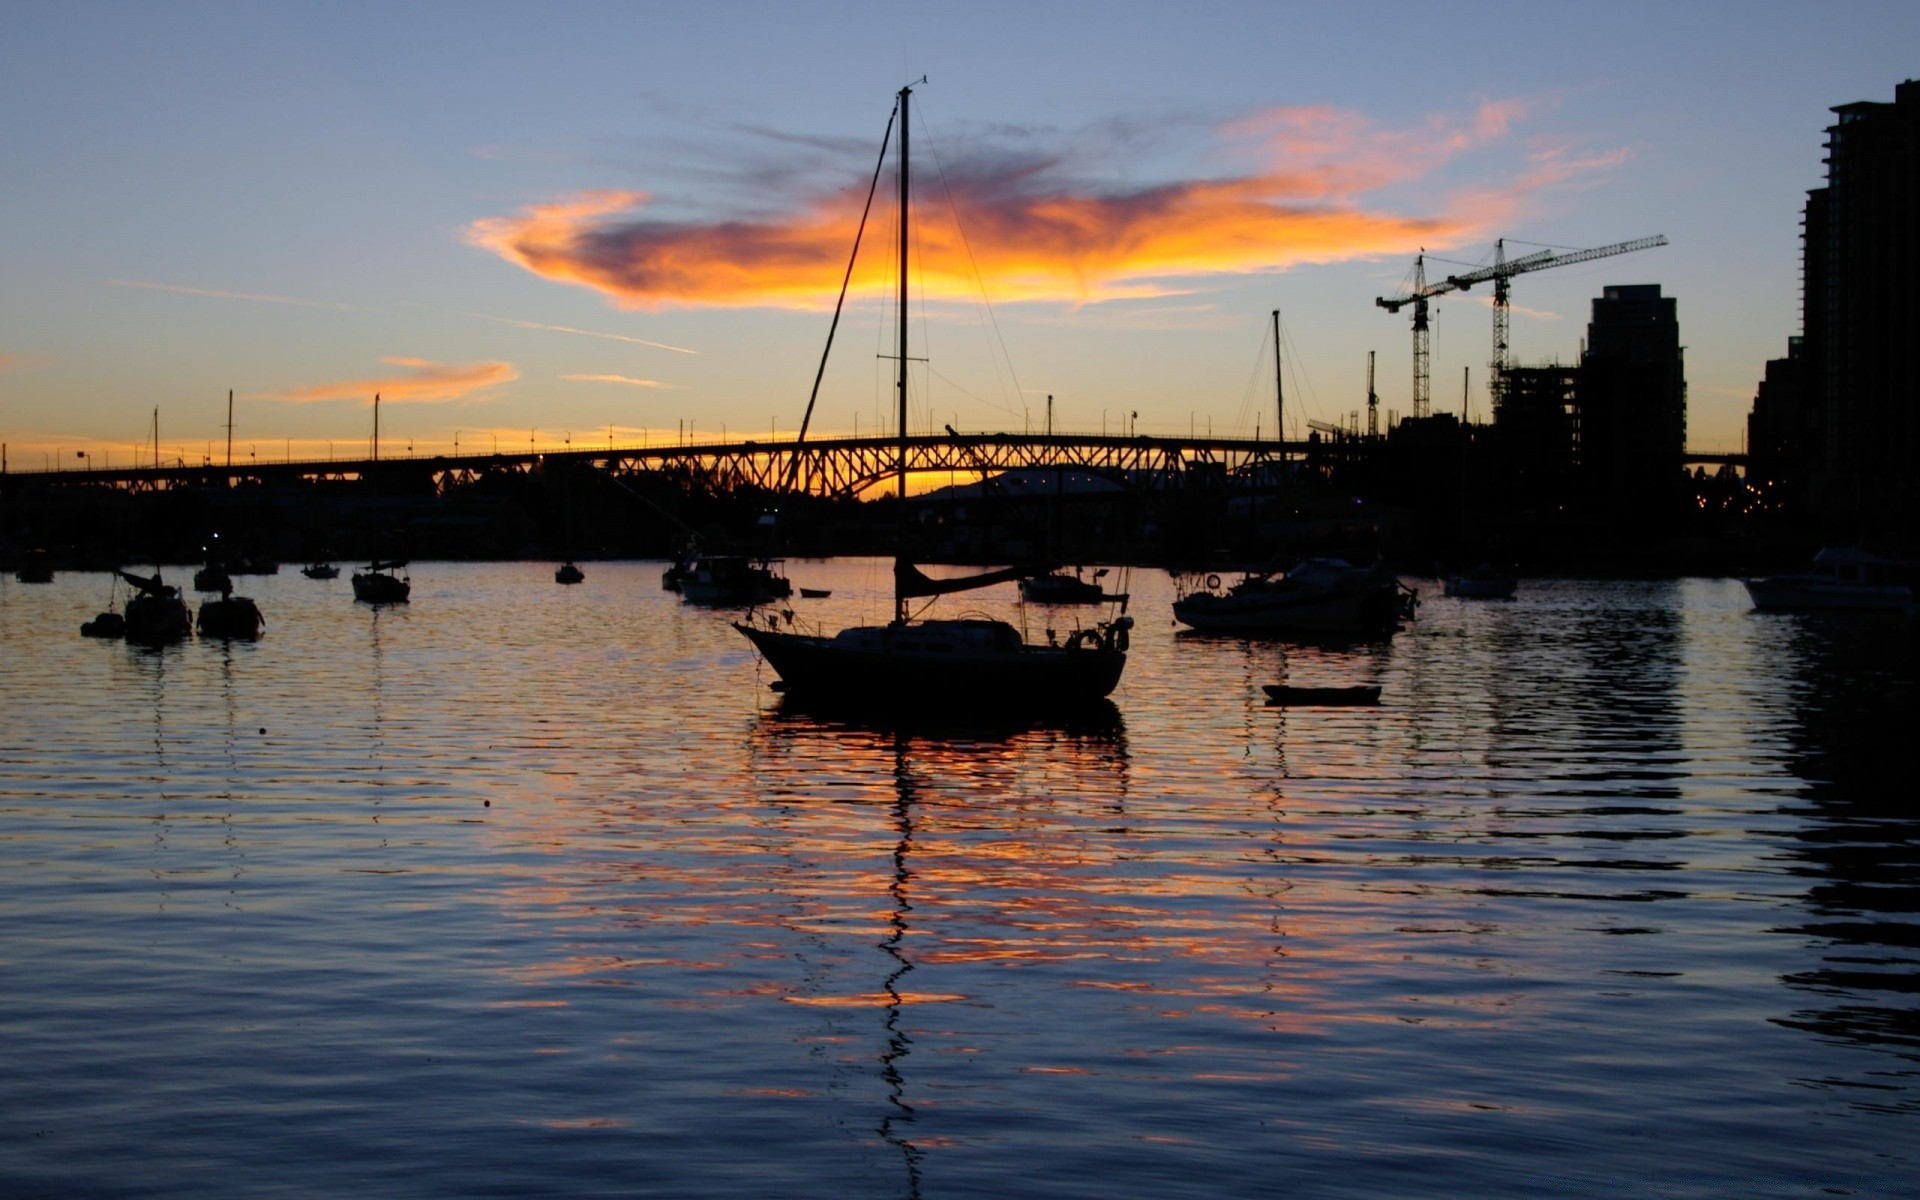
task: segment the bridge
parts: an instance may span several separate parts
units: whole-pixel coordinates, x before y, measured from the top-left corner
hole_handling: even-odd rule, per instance
[[[572,467],[596,470],[614,476],[668,471],[715,491],[798,491],[829,498],[855,498],[892,483],[900,439],[892,436],[843,436],[796,440],[752,440],[475,454],[232,463],[162,461],[157,466],[55,468],[0,474],[7,495],[23,489],[105,487],[136,492],[243,485],[283,486],[395,476],[428,477],[435,491],[445,491],[489,475]],[[961,479],[1018,470],[1069,468],[1107,477],[1132,488],[1174,488],[1196,470],[1216,478],[1257,474],[1270,463],[1319,455],[1363,457],[1373,448],[1369,439],[1339,436],[1288,441],[1239,437],[945,432],[907,437],[907,469],[912,476]],[[1745,467],[1745,454],[1689,453],[1685,465]]]

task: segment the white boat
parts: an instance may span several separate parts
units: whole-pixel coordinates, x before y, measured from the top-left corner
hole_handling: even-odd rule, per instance
[[[894,618],[888,624],[847,628],[833,634],[800,632],[790,614],[767,613],[761,623],[735,622],[780,677],[779,687],[794,700],[877,707],[898,719],[932,711],[1067,712],[1102,701],[1117,686],[1126,662],[1132,618],[1122,616],[1041,644],[1029,644],[1011,623],[985,618],[910,620],[908,601],[1019,580],[1020,569],[992,571],[956,579],[930,579],[905,556],[904,528],[893,568]],[[898,92],[900,224],[897,384],[899,438],[895,467],[899,497],[907,496],[906,458],[908,335],[908,114],[910,86]]]
[[[1911,586],[1902,581],[1902,565],[1893,559],[1869,553],[1858,547],[1822,549],[1815,557],[1809,572],[1744,581],[1756,609],[1767,611],[1827,610],[1861,610],[1904,611],[1915,602]]]
[[[1254,571],[1224,589],[1217,573],[1206,576],[1204,589],[1184,593],[1172,605],[1176,619],[1198,631],[1251,634],[1330,636],[1385,636],[1395,631],[1403,620],[1411,620],[1418,596],[1382,567],[1359,567],[1338,558],[1309,558],[1284,572]]]
[[[742,555],[707,555],[699,558],[679,577],[677,589],[686,602],[713,607],[753,606],[792,596],[792,583],[778,571],[774,560],[752,558]]]

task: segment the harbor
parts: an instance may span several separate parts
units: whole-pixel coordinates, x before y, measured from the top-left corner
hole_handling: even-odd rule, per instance
[[[0,1021],[11,1032],[0,1109],[27,1118],[0,1147],[0,1175],[16,1195],[256,1196],[260,1178],[296,1194],[573,1195],[611,1179],[650,1195],[1540,1195],[1898,1194],[1916,1169],[1907,1137],[1920,1092],[1910,1036],[1913,810],[1889,783],[1913,688],[1889,660],[1887,617],[1757,612],[1737,581],[1527,581],[1511,602],[1446,598],[1426,579],[1418,619],[1387,640],[1333,646],[1201,635],[1174,626],[1172,577],[1134,570],[1131,662],[1105,708],[1064,723],[997,716],[880,726],[790,709],[730,619],[660,588],[660,562],[596,562],[573,588],[533,563],[414,563],[410,605],[356,605],[346,582],[284,572],[247,582],[272,625],[259,641],[194,640],[153,650],[77,637],[70,615],[99,602],[102,574],[0,584],[7,724],[0,868],[9,882]],[[828,625],[884,618],[892,602],[888,561],[838,558],[786,564],[829,597],[792,603]],[[1269,706],[1263,685],[1379,687],[1369,705]],[[1047,615],[1007,585],[967,600],[1041,638]]]

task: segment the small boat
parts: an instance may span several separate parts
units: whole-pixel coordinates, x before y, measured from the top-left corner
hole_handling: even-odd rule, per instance
[[[120,570],[117,575],[135,588],[136,593],[127,603],[124,616],[124,637],[130,643],[146,646],[159,646],[189,638],[193,631],[192,615],[175,586],[165,585],[158,571],[153,577],[143,577]]]
[[[15,575],[18,582],[29,584],[39,584],[53,582],[54,572],[50,557],[45,550],[37,550],[29,553],[16,570]]]
[[[202,602],[198,616],[198,631],[201,637],[254,640],[264,631],[264,619],[253,599],[233,595],[228,591],[219,599]]]
[[[1858,610],[1904,611],[1914,603],[1913,589],[1902,580],[1901,564],[1892,559],[1867,552],[1859,547],[1821,549],[1814,559],[1810,570],[1804,573],[1743,581],[1757,610],[1768,611]]]
[[[1255,571],[1223,590],[1217,573],[1205,576],[1205,589],[1186,592],[1172,604],[1175,618],[1199,631],[1263,635],[1351,636],[1388,636],[1413,617],[1418,595],[1381,566],[1359,567],[1340,559],[1308,558],[1285,572]]]
[[[1125,593],[1108,593],[1098,581],[1109,573],[1105,567],[1095,570],[1092,580],[1084,578],[1077,570],[1073,575],[1058,571],[1043,575],[1029,576],[1021,579],[1019,586],[1023,598],[1031,603],[1060,605],[1083,604],[1127,603],[1128,597]]]
[[[394,574],[408,565],[404,560],[387,561],[373,560],[364,572],[356,572],[351,579],[356,600],[373,604],[404,603],[410,599],[410,577]]]
[[[678,593],[682,591],[682,584],[691,572],[698,556],[691,548],[678,554],[673,563],[662,574],[662,590]]]
[[[828,598],[831,594],[830,589],[824,589],[801,587],[799,591],[800,596],[804,598]]]
[[[83,623],[80,631],[83,636],[105,639],[120,639],[126,635],[126,623],[124,617],[119,613],[110,609],[97,615],[93,620]]]
[[[1292,706],[1351,706],[1374,705],[1378,703],[1381,690],[1379,686],[1366,685],[1309,687],[1280,684],[1261,685],[1268,697],[1268,704]]]
[[[235,575],[276,575],[279,571],[279,563],[271,559],[257,559],[242,555],[228,566],[228,573]]]
[[[1517,589],[1517,581],[1513,573],[1487,564],[1482,564],[1470,570],[1446,575],[1442,590],[1445,596],[1467,599],[1512,599]]]
[[[210,561],[193,574],[193,589],[198,592],[229,592],[232,585],[228,571],[216,562]]]
[[[708,555],[700,557],[680,580],[679,591],[686,602],[715,607],[752,606],[792,596],[792,584],[776,570],[774,560],[736,555]]]
[[[839,705],[879,712],[891,723],[938,712],[1005,713],[1015,709],[1050,717],[1085,711],[1102,703],[1118,684],[1126,663],[1132,617],[1122,616],[1041,644],[1028,643],[1015,625],[991,618],[910,619],[909,600],[943,595],[1018,580],[1025,572],[1015,567],[952,579],[933,579],[921,572],[908,555],[905,505],[901,505],[893,569],[894,615],[889,624],[846,627],[831,635],[797,629],[790,614],[766,613],[762,622],[740,621],[733,626],[754,645],[775,673],[788,700],[803,704]],[[899,441],[894,464],[897,496],[908,495],[906,447],[909,308],[907,254],[899,255],[896,382]],[[910,246],[907,134],[911,86],[898,92],[900,221],[901,246]]]
[[[317,580],[325,580],[337,578],[340,569],[335,565],[328,562],[314,562],[302,568],[301,573],[307,578]]]
[[[555,582],[561,584],[576,584],[584,581],[584,573],[572,561],[568,561],[555,570]]]

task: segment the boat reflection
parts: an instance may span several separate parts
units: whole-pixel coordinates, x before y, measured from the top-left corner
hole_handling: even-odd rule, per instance
[[[1792,853],[1806,882],[1803,921],[1778,931],[1806,939],[1813,962],[1780,978],[1802,1003],[1776,1024],[1875,1049],[1907,1064],[1861,1076],[1802,1080],[1813,1088],[1845,1087],[1855,1108],[1876,1112],[1920,1113],[1920,1028],[1912,1001],[1920,983],[1914,948],[1920,945],[1920,889],[1915,888],[1914,847],[1920,844],[1920,823],[1902,782],[1911,775],[1909,744],[1916,708],[1912,659],[1890,654],[1881,634],[1851,621],[1810,616],[1777,618],[1793,624],[1785,642],[1798,693],[1787,734],[1795,775],[1804,780],[1806,822],[1794,832]]]

